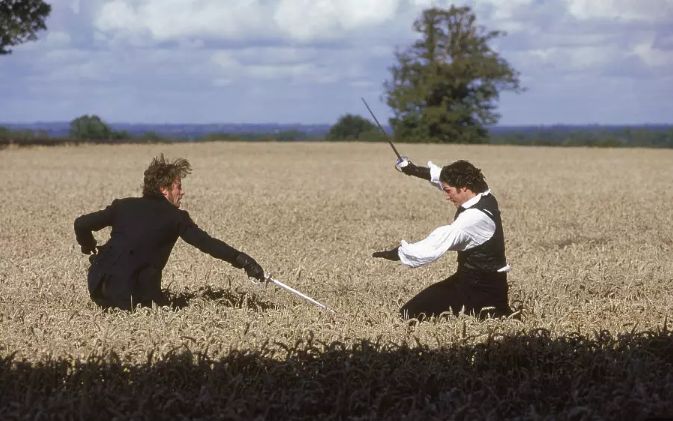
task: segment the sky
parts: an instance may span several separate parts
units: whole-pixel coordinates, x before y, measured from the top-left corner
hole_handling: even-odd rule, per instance
[[[406,49],[418,38],[411,25],[427,7],[471,6],[479,24],[487,29],[507,32],[490,44],[519,74],[524,93],[502,92],[498,101],[499,125],[609,124],[673,124],[673,0],[480,0],[457,2],[433,0],[51,0],[52,11],[38,40],[13,47],[13,54],[0,56],[0,122],[28,123],[32,122],[69,121],[83,114],[96,114],[108,123],[274,123],[333,124],[346,112],[369,118],[360,98],[364,97],[382,122],[393,115],[385,100],[384,82],[391,79],[390,67],[396,64],[395,51]]]

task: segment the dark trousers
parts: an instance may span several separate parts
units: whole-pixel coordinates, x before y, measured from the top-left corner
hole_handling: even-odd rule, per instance
[[[102,276],[95,290],[90,292],[91,299],[97,304],[105,309],[110,308],[119,308],[125,310],[131,310],[138,305],[142,307],[151,307],[153,302],[159,305],[165,305],[167,302],[167,297],[161,292],[161,272],[151,268],[146,268],[131,280],[131,290],[129,291],[125,288],[119,288],[122,280],[106,274]]]
[[[405,304],[400,310],[402,318],[416,318],[420,320],[447,312],[458,315],[463,309],[465,313],[474,315],[480,318],[509,316],[512,312],[508,304],[508,289],[506,273],[483,273],[463,271],[459,271],[448,278],[432,285],[423,290]]]

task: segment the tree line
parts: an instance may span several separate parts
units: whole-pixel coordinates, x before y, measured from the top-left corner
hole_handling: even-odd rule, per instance
[[[118,143],[150,143],[196,141],[303,141],[322,140],[323,136],[318,136],[314,133],[308,133],[295,129],[279,130],[272,133],[262,132],[240,132],[232,133],[216,131],[197,134],[167,134],[151,130],[131,133],[127,130],[115,130],[99,116],[94,114],[79,116],[69,123],[68,134],[52,136],[47,130],[16,129],[0,126],[0,144],[35,145],[54,145],[66,143],[84,143],[89,142],[113,144]]]
[[[497,128],[491,129],[489,143],[496,144],[550,146],[584,146],[607,147],[654,147],[673,148],[673,125],[610,126],[564,126],[560,125],[545,127],[517,127]]]
[[[21,145],[56,145],[66,143],[142,143],[222,141],[347,141],[373,142],[385,141],[385,137],[378,127],[363,117],[348,114],[344,116],[323,135],[295,130],[283,130],[273,133],[250,132],[246,133],[211,132],[196,136],[188,135],[165,134],[153,131],[132,134],[124,130],[114,130],[98,116],[87,115],[76,118],[70,124],[70,131],[65,137],[51,137],[45,130],[14,130],[0,126],[0,145],[14,144]],[[640,147],[673,148],[673,125],[615,126],[562,126],[537,126],[491,127],[488,131],[485,144],[498,144],[543,146]]]

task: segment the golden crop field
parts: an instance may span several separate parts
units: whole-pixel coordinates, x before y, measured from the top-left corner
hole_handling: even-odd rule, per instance
[[[509,264],[510,303],[522,312],[522,319],[479,320],[464,315],[411,324],[397,317],[400,306],[422,289],[449,276],[455,269],[455,252],[424,268],[410,269],[394,262],[371,258],[371,252],[424,238],[433,228],[451,222],[455,208],[430,184],[394,171],[394,156],[386,144],[340,143],[216,143],[8,148],[0,153],[0,419],[146,419],[198,418],[203,419],[468,419],[483,418],[640,419],[652,416],[673,416],[673,336],[669,327],[673,306],[673,150],[441,145],[397,145],[417,164],[467,159],[482,169],[501,206]],[[104,312],[91,303],[86,287],[87,260],[74,239],[73,220],[81,214],[101,209],[116,198],[140,195],[143,173],[153,156],[163,152],[168,158],[186,157],[194,170],[184,181],[183,205],[198,225],[212,235],[253,256],[273,276],[336,310],[333,316],[278,288],[252,284],[241,271],[202,253],[179,240],[164,271],[163,284],[172,299],[172,307]],[[107,240],[109,229],[96,233],[99,244]]]

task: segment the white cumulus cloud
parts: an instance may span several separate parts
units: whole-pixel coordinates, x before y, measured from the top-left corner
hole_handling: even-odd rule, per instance
[[[571,14],[580,19],[612,19],[624,21],[642,21],[655,22],[670,21],[673,17],[673,0],[567,0],[569,10]]]
[[[274,19],[280,30],[286,33],[292,38],[302,40],[340,38],[344,37],[344,32],[366,27],[379,25],[394,18],[398,6],[399,0],[380,0],[376,1],[352,0],[333,1],[329,0],[281,0],[275,10]]]
[[[276,1],[256,0],[113,0],[103,3],[94,21],[97,29],[112,38],[132,38],[134,34],[141,33],[158,42],[173,41],[183,38],[202,38],[225,41],[271,39],[281,38],[306,42],[348,38],[352,31],[377,27],[394,20],[401,9],[419,11],[423,6],[416,0],[280,0]]]
[[[156,41],[173,41],[193,37],[236,39],[245,38],[254,34],[264,34],[268,27],[265,16],[267,12],[262,1],[250,0],[231,0],[227,1],[203,0],[117,0],[104,3],[94,23],[99,30],[114,36],[121,36],[125,33],[145,32]]]

